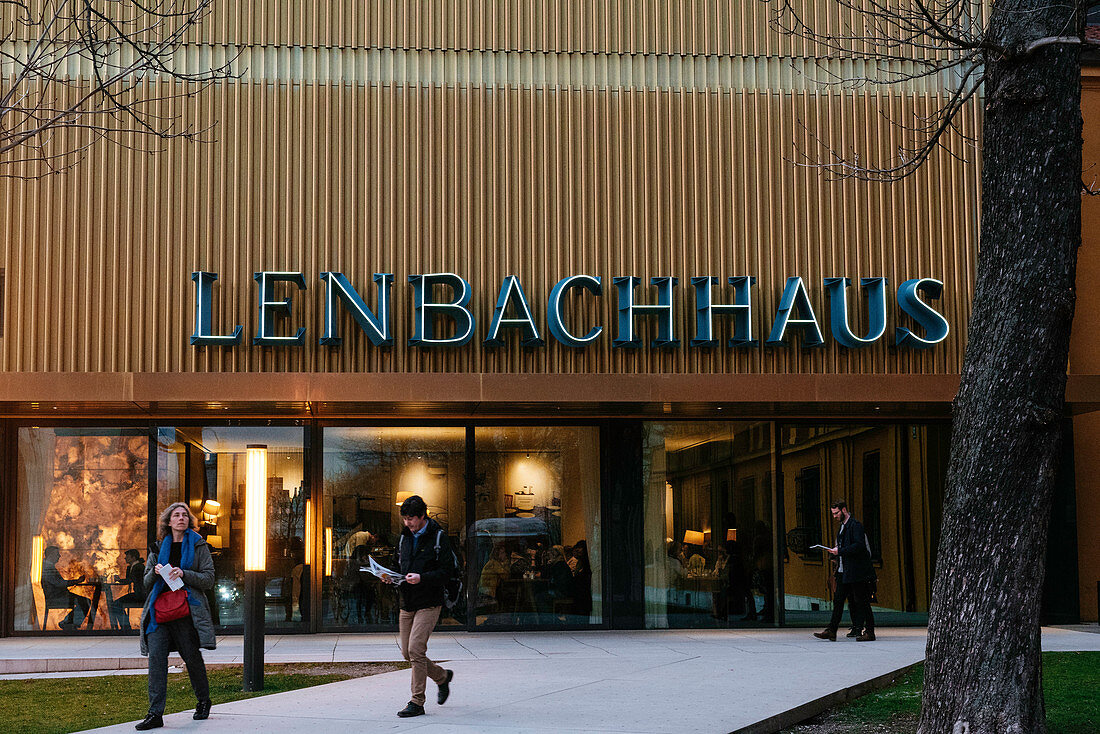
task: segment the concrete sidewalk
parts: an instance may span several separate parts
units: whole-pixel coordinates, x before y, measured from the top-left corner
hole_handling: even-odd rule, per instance
[[[850,689],[904,668],[924,658],[924,629],[883,629],[876,643],[826,642],[812,638],[810,629],[775,630],[524,633],[435,633],[429,653],[456,671],[452,697],[444,708],[434,705],[435,686],[429,682],[428,716],[399,720],[394,714],[408,700],[409,672],[401,671],[227,704],[215,704],[210,720],[196,723],[187,712],[166,717],[166,731],[223,732],[322,732],[358,729],[434,732],[683,732],[767,731],[792,720],[783,714],[799,708],[799,719],[844,699]],[[394,634],[268,637],[266,661],[387,661],[399,658]],[[10,658],[21,644],[26,655],[72,648],[77,655],[120,656],[135,640],[123,638],[16,639],[0,640],[0,658]],[[1044,628],[1044,650],[1100,650],[1100,636],[1068,629]],[[241,657],[241,637],[220,639],[218,650],[205,654],[207,662],[236,662]],[[95,730],[105,732],[133,732],[133,723]]]

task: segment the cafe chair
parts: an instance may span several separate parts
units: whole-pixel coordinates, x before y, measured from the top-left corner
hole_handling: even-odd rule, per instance
[[[51,606],[50,600],[44,600],[44,608],[41,629],[44,631],[50,629],[50,612],[57,612],[61,613],[53,624],[53,629],[62,630],[66,629],[61,626],[61,621],[68,615],[70,611],[74,612],[74,619],[76,615],[75,610],[75,604],[62,604],[55,606]],[[80,629],[87,622],[87,618],[82,618],[79,625],[74,625],[72,629]],[[89,609],[89,615],[94,613]]]

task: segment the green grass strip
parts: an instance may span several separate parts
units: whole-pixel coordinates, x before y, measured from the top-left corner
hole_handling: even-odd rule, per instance
[[[1043,654],[1043,685],[1049,734],[1094,734],[1100,731],[1100,658],[1100,652],[1048,652]],[[837,710],[836,719],[837,723],[887,726],[903,720],[912,721],[919,717],[924,668],[922,664],[913,668],[894,684],[880,691],[866,695]]]
[[[0,681],[0,729],[7,734],[61,734],[142,719],[147,711],[147,677],[143,675],[111,675],[105,676]],[[319,674],[279,672],[288,669],[285,665],[265,666],[264,688],[262,692],[243,692],[241,667],[208,670],[213,705],[349,679],[358,675],[337,673]],[[165,713],[169,714],[194,708],[195,700],[186,672],[169,674],[168,699]],[[378,666],[378,673],[408,665],[403,663],[398,665]],[[339,668],[339,664],[331,664],[328,668]]]

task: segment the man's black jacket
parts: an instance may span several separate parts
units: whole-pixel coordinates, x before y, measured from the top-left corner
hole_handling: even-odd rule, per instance
[[[409,612],[442,605],[444,600],[444,587],[454,568],[454,556],[446,531],[440,533],[441,528],[434,519],[429,518],[424,532],[420,537],[413,553],[414,540],[412,532],[406,527],[402,529],[398,545],[398,569],[402,574],[417,573],[422,577],[418,584],[401,583],[399,587],[401,600],[401,608]],[[437,535],[441,541],[438,561],[435,548]]]
[[[868,550],[865,532],[862,524],[853,517],[849,517],[837,537],[837,544],[838,554],[843,560],[844,569],[841,580],[845,583],[851,583],[869,581],[875,578],[875,573]]]

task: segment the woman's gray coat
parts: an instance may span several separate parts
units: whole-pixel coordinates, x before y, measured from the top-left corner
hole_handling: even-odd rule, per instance
[[[196,541],[194,563],[194,570],[183,569],[183,579],[191,600],[198,600],[198,604],[190,605],[191,619],[197,631],[200,648],[212,650],[216,648],[216,639],[209,602],[205,592],[213,588],[215,579],[214,565],[209,545],[204,540]],[[140,631],[140,651],[142,655],[148,655],[147,633],[146,629],[148,616],[153,613],[151,607],[153,602],[152,593],[146,599],[141,618]],[[148,554],[144,578],[145,588],[151,591],[156,580],[160,578],[155,569],[158,562],[158,548]],[[162,542],[172,542],[169,535]]]

